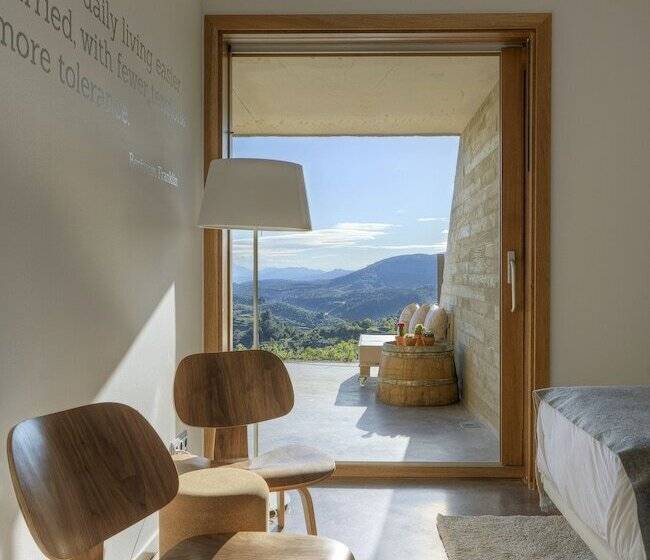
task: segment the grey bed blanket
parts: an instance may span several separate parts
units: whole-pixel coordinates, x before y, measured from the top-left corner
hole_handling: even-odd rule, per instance
[[[646,553],[650,559],[650,385],[634,386],[560,387],[535,391],[535,396],[538,401],[544,401],[556,410],[572,423],[586,432],[618,456],[631,483],[636,498],[639,523]]]

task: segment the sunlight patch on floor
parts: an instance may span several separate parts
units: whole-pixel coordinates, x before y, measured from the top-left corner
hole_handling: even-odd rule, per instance
[[[352,364],[291,362],[287,364],[295,389],[295,408],[288,416],[261,424],[260,443],[262,452],[288,443],[316,446],[331,453],[338,461],[374,461],[497,462],[499,458],[499,443],[495,433],[467,412],[461,404],[442,407],[394,407],[383,404],[376,398],[377,378],[373,376],[363,388],[358,383],[358,365]]]

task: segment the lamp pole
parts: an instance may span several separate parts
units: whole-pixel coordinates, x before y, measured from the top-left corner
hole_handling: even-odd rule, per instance
[[[259,229],[253,230],[253,303],[252,307],[253,319],[253,334],[252,349],[259,349]],[[253,424],[253,456],[256,457],[259,455],[259,423]]]
[[[312,228],[302,166],[291,162],[250,158],[216,159],[210,162],[198,222],[199,227],[211,229],[240,229],[253,231],[253,318],[252,349],[259,349],[260,343],[259,284],[259,232],[273,230],[310,231]],[[257,425],[253,425],[253,454],[259,456],[259,430]]]

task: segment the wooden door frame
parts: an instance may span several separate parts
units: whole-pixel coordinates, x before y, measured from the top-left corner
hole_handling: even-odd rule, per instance
[[[401,34],[425,34],[428,42],[449,45],[527,45],[529,56],[526,88],[528,94],[527,151],[528,163],[523,200],[524,221],[523,312],[524,320],[523,377],[520,381],[524,406],[516,413],[523,422],[522,438],[514,452],[501,448],[502,456],[511,456],[509,464],[485,465],[419,463],[394,464],[384,463],[344,463],[337,466],[337,475],[344,477],[490,477],[523,478],[534,485],[534,414],[531,391],[549,385],[550,245],[550,153],[551,123],[550,119],[551,47],[551,13],[508,13],[501,14],[328,15],[206,15],[204,23],[204,168],[206,176],[210,160],[225,156],[224,125],[228,100],[223,85],[228,76],[224,75],[225,37],[242,34],[267,34],[271,36],[286,34],[338,34],[342,37]],[[213,352],[227,349],[229,344],[230,309],[228,284],[230,277],[227,234],[217,230],[206,230],[204,234],[204,350]],[[235,452],[246,428],[235,428],[229,437],[219,437],[219,446]],[[206,431],[204,452],[209,456],[214,452],[214,435]]]

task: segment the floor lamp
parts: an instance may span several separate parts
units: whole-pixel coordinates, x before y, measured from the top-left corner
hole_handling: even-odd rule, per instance
[[[312,229],[302,166],[289,162],[260,159],[235,158],[213,160],[209,168],[198,222],[199,228],[253,230],[253,349],[259,348],[259,230],[308,231]],[[259,428],[256,423],[253,427],[253,456],[259,455]]]

